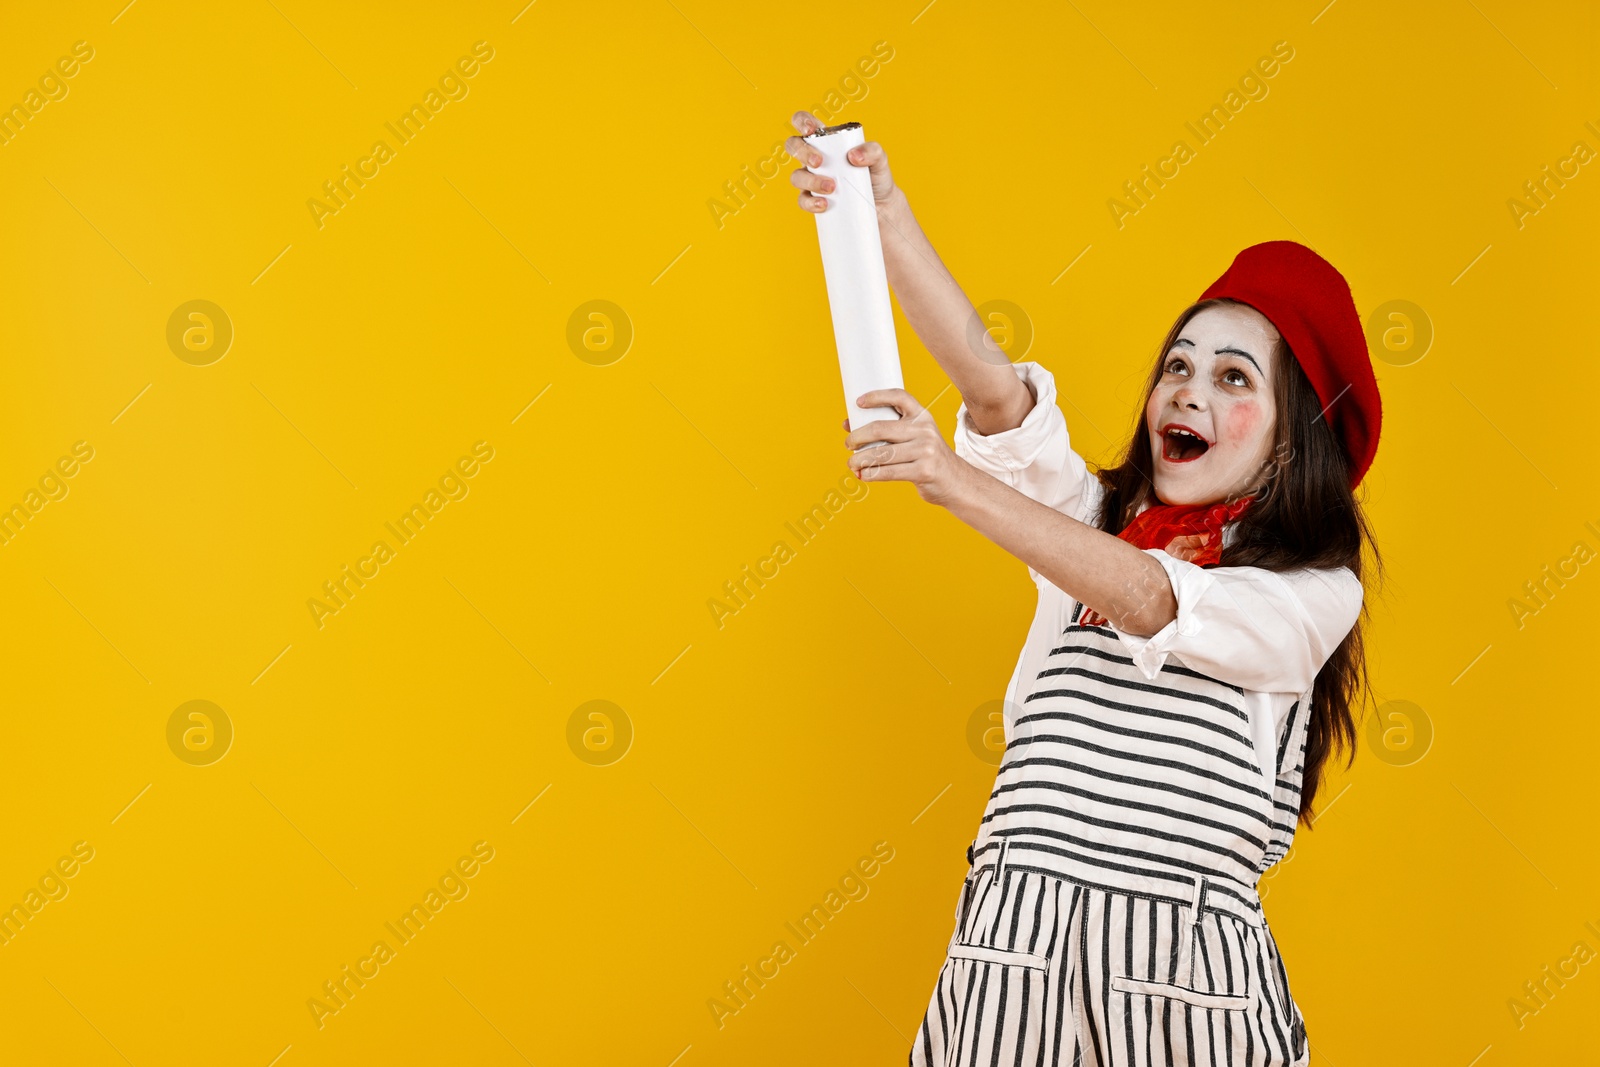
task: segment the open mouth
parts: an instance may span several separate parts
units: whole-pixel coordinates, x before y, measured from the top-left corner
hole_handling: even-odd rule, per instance
[[[1203,438],[1186,428],[1178,426],[1170,426],[1162,433],[1163,449],[1163,458],[1174,463],[1190,462],[1205,454],[1211,445]]]

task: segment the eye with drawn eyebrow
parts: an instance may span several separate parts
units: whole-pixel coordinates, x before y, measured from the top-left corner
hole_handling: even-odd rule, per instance
[[[1256,372],[1264,377],[1264,373],[1259,364],[1251,354],[1240,349],[1229,347],[1216,349],[1216,355],[1234,355],[1242,358],[1246,360],[1255,368]]]

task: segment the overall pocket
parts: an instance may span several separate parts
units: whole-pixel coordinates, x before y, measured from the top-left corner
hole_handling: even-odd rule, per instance
[[[1045,883],[1039,875],[1005,871],[997,882],[988,868],[974,875],[972,891],[955,938],[949,947],[941,989],[944,1003],[952,1012],[948,1062],[1036,1062],[1045,1046],[1050,996],[1051,959],[1043,953],[1053,939],[1053,915],[1047,911],[1043,924],[1034,929],[1035,902]]]
[[[1208,910],[1202,911],[1199,923],[1191,921],[1189,912],[1180,905],[1158,905],[1157,930],[1156,957],[1166,954],[1172,966],[1147,974],[1111,972],[1109,987],[1114,991],[1137,996],[1156,997],[1202,1008],[1244,1012],[1255,1004],[1249,970],[1254,956],[1251,932],[1240,919]],[[1170,934],[1171,908],[1175,908],[1181,921],[1175,944]]]
[[[1174,984],[1133,979],[1126,976],[1112,976],[1111,987],[1114,991],[1169,999],[1198,1007],[1226,1010],[1245,1010],[1251,1005],[1251,998],[1246,994],[1234,995],[1209,993]]]
[[[970,960],[988,964],[1028,968],[1044,973],[1048,972],[1049,962],[1047,957],[1026,951],[1001,949],[957,942],[950,947],[948,954],[950,958]]]

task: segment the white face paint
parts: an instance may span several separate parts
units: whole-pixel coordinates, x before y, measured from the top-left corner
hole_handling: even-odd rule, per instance
[[[1154,489],[1160,501],[1169,504],[1208,504],[1259,488],[1268,475],[1276,431],[1275,375],[1279,372],[1271,357],[1280,333],[1265,316],[1245,305],[1222,305],[1203,310],[1188,321],[1163,359],[1162,373],[1147,403],[1145,424],[1154,457]],[[1173,432],[1180,425],[1196,436]]]

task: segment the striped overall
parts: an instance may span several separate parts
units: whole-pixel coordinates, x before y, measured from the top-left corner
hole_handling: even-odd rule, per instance
[[[1291,845],[1299,807],[1307,716],[1301,701],[1290,711],[1271,774],[1260,767],[1238,688],[1169,661],[1151,681],[1132,663],[1109,628],[1081,625],[1079,603],[1020,709],[1006,708],[1007,747],[970,858],[948,954],[909,1059],[913,1067],[1072,1065],[1076,1067],[1275,1067],[1310,1063],[1305,1027],[1257,893],[1257,880]]]

